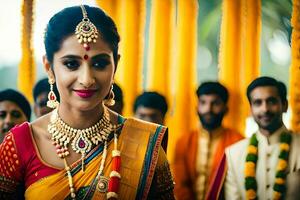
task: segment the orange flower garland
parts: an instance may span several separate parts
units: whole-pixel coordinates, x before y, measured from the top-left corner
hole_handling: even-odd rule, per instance
[[[291,139],[291,134],[287,133],[282,133],[280,136],[280,151],[279,158],[276,169],[276,173],[275,182],[273,188],[274,192],[273,195],[273,199],[277,200],[282,198],[284,195],[286,190],[285,185],[286,172],[285,172],[288,165],[288,161]],[[245,182],[246,194],[246,198],[250,200],[253,199],[258,199],[256,191],[257,191],[257,182],[255,177],[256,175],[256,165],[258,158],[258,141],[254,133],[250,139],[249,145],[247,150],[247,154],[245,166]]]

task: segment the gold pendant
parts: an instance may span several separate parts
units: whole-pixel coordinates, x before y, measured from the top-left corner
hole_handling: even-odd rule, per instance
[[[77,133],[77,134],[72,142],[72,149],[77,153],[83,153],[81,152],[87,153],[91,150],[92,146],[92,142],[87,138],[83,131],[79,130]]]
[[[108,190],[108,185],[109,179],[104,176],[100,176],[97,186],[98,191],[101,193],[106,193]]]

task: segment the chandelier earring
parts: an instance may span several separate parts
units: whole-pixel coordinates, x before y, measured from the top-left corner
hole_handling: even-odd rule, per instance
[[[54,109],[59,105],[59,101],[58,103],[57,98],[54,92],[53,87],[54,83],[54,79],[50,78],[49,77],[48,82],[50,86],[50,90],[48,94],[47,108],[48,107]]]
[[[109,93],[108,98],[103,100],[103,103],[107,106],[113,106],[115,103],[114,97],[115,97],[113,90],[113,85],[111,85],[111,89]]]

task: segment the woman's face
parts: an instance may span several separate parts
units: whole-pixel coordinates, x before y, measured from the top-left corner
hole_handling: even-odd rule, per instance
[[[75,35],[73,35],[66,38],[63,42],[59,51],[54,54],[53,67],[57,87],[60,94],[60,103],[68,106],[71,108],[76,108],[83,111],[92,109],[99,105],[109,92],[110,90],[114,75],[115,67],[113,59],[113,53],[108,44],[99,37],[96,43],[89,43],[90,49],[87,51],[78,41]]]

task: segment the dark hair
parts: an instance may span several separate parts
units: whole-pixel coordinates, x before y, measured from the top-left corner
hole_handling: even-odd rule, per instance
[[[123,94],[122,90],[118,84],[114,83],[113,86],[113,90],[115,97],[114,96],[115,101],[117,101],[121,103],[123,106]]]
[[[224,103],[227,103],[228,99],[229,96],[228,91],[223,85],[218,82],[209,81],[207,82],[203,82],[198,88],[196,92],[197,96],[200,97],[202,95],[215,94],[217,95],[221,98]]]
[[[66,8],[55,14],[50,20],[47,26],[45,33],[44,41],[47,59],[52,65],[53,61],[54,53],[60,50],[63,40],[69,36],[75,33],[76,26],[78,25],[83,18],[82,11],[80,6],[75,6]],[[87,12],[88,17],[93,24],[97,27],[99,34],[110,46],[112,50],[115,64],[117,63],[118,59],[118,46],[120,39],[116,26],[112,19],[102,10],[100,8],[84,5]]]
[[[29,101],[28,101],[24,95],[17,91],[12,89],[8,89],[0,91],[0,102],[5,101],[9,101],[13,102],[18,105],[21,110],[23,111],[26,116],[28,121],[30,120],[31,114],[31,109]]]
[[[156,92],[143,92],[142,94],[137,97],[134,103],[134,111],[135,113],[139,106],[142,106],[157,109],[164,115],[165,115],[168,109],[168,106],[165,97],[160,94]]]
[[[277,88],[278,93],[281,99],[282,103],[286,103],[287,101],[287,89],[284,83],[273,78],[265,76],[254,79],[247,88],[247,97],[249,102],[251,103],[251,93],[255,88],[259,87],[268,86],[272,86],[276,88]]]
[[[46,92],[47,94],[50,90],[50,87],[48,81],[48,80],[49,79],[45,78],[40,80],[35,84],[33,91],[34,101],[36,102],[38,96],[43,93]],[[55,83],[54,82],[53,89],[53,90],[57,98],[57,101],[59,101],[59,94]]]

